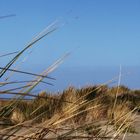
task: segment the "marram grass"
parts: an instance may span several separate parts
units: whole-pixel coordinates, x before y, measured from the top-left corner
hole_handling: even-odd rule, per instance
[[[44,133],[41,131],[48,129],[47,133],[43,136],[47,138],[59,137],[57,135],[52,133],[52,131],[57,131],[57,133],[61,139],[75,138],[79,136],[79,139],[87,139],[91,137],[96,138],[105,138],[103,139],[111,138],[116,139],[126,131],[135,132],[132,124],[134,123],[136,113],[138,113],[139,109],[140,99],[138,102],[138,98],[140,98],[140,95],[136,94],[134,90],[121,90],[121,94],[118,94],[117,104],[114,109],[113,116],[111,110],[112,109],[115,97],[112,95],[115,87],[111,88],[105,86],[98,90],[94,90],[99,86],[89,86],[91,87],[86,87],[78,89],[71,87],[58,94],[47,93],[44,91],[38,94],[38,96],[33,99],[29,100],[16,100],[16,105],[11,106],[11,112],[0,119],[6,122],[5,120],[9,120],[10,124],[5,125],[0,131],[2,135],[5,128],[5,132],[11,130],[16,129],[20,127],[19,131],[23,130],[23,134],[21,134],[21,139],[24,135],[24,137],[29,137],[34,135]],[[2,103],[3,109],[1,112],[5,109],[4,107],[12,101],[3,100]],[[15,134],[11,135],[11,137],[20,137],[17,131]],[[76,100],[83,96],[85,97],[77,103]],[[105,130],[108,124],[108,130]],[[71,109],[68,107],[72,105]],[[32,133],[33,129],[36,131]],[[28,127],[30,129],[24,129]],[[87,97],[85,96],[87,93]],[[33,126],[32,128],[29,126]]]
[[[25,46],[21,51],[4,54],[0,56],[1,57],[7,57],[10,55],[16,55],[9,62],[5,67],[0,67],[0,78],[5,77],[8,72],[24,74],[34,76],[36,77],[32,80],[16,81],[10,81],[10,77],[6,78],[6,81],[0,81],[0,95],[13,95],[6,99],[1,97],[0,101],[0,139],[5,140],[64,140],[79,139],[86,140],[109,139],[113,140],[122,138],[123,140],[127,133],[132,133],[136,132],[134,126],[134,121],[140,110],[140,90],[131,90],[127,87],[118,85],[117,87],[108,87],[108,85],[116,80],[120,81],[119,76],[116,77],[100,85],[88,86],[78,89],[74,87],[69,87],[61,93],[48,93],[45,91],[40,92],[38,95],[31,92],[37,85],[41,83],[49,85],[54,85],[50,82],[46,82],[45,80],[55,80],[54,78],[49,76],[49,73],[53,72],[65,59],[71,53],[67,53],[62,57],[58,59],[48,68],[40,74],[33,73],[15,69],[11,68],[21,56],[29,49],[33,47],[36,42],[40,41],[40,40],[56,30],[58,26],[56,22],[55,22],[50,25],[42,32],[32,39],[32,41]],[[11,88],[6,87],[10,85],[15,87]]]

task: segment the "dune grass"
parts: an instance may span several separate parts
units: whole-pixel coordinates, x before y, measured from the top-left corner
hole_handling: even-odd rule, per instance
[[[139,110],[140,100],[138,100],[140,97],[137,90],[137,95],[134,91],[124,87],[124,86],[120,87],[121,92],[117,97],[117,101],[112,116],[112,110],[114,101],[116,97],[113,95],[116,88],[114,87],[110,88],[106,86],[101,87],[100,90],[96,90],[99,86],[90,86],[79,89],[72,87],[70,87],[61,93],[55,94],[43,92],[39,93],[37,97],[31,100],[16,100],[16,106],[11,106],[11,112],[3,117],[0,117],[11,122],[10,126],[7,125],[10,130],[11,125],[15,126],[15,128],[21,126],[21,129],[31,126],[36,126],[31,129],[42,130],[47,128],[54,131],[58,130],[59,137],[62,137],[62,139],[66,139],[69,137],[76,136],[82,139],[90,137],[105,137],[111,138],[114,134],[116,139],[120,134],[123,134],[126,130],[129,132],[136,132],[132,125],[135,119],[135,115]],[[3,106],[7,106],[11,101],[3,101]],[[83,95],[84,97],[80,102],[76,103]],[[57,137],[56,134],[51,134],[53,135]],[[70,108],[71,104],[73,106]],[[32,130],[28,130],[27,132]]]
[[[46,82],[45,80],[56,80],[50,76],[49,78],[49,73],[56,69],[65,59],[71,53],[66,53],[65,55],[58,59],[48,68],[40,74],[33,73],[15,69],[11,68],[21,56],[37,42],[46,36],[55,31],[58,27],[56,23],[51,23],[44,31],[40,33],[26,46],[20,51],[1,55],[0,57],[5,57],[16,54],[10,62],[3,67],[0,67],[0,79],[8,72],[17,73],[35,76],[35,78],[31,80],[27,81],[10,81],[9,77],[8,80],[0,82],[0,88],[5,88],[5,90],[0,89],[0,94],[3,95],[3,94],[12,95],[12,97],[8,99],[0,98],[0,139],[11,140],[41,140],[45,139],[49,140],[58,139],[64,140],[77,139],[113,139],[117,139],[129,132],[135,132],[133,125],[136,116],[140,110],[140,90],[130,90],[129,88],[120,85],[120,75],[100,85],[96,85],[84,87],[79,89],[74,87],[69,87],[62,92],[56,93],[48,93],[45,91],[40,92],[38,95],[31,92],[38,84],[43,83],[49,85],[54,85],[50,82]],[[117,87],[108,87],[108,85],[116,79],[119,81]],[[11,88],[7,88],[8,85],[15,85],[18,84],[18,86]],[[23,84],[20,87],[19,84]]]

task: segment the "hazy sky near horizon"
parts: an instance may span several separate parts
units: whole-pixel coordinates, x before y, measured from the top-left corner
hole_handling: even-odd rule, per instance
[[[65,52],[72,51],[72,53],[69,58],[66,59],[64,63],[61,67],[73,68],[74,67],[88,67],[93,68],[97,66],[118,66],[119,71],[119,65],[126,66],[139,66],[140,54],[140,0],[21,0],[23,1],[15,0],[0,0],[0,16],[15,14],[16,16],[0,19],[0,55],[6,53],[14,51],[18,51],[24,48],[27,43],[38,33],[51,23],[57,20],[63,25],[56,31],[39,42],[33,47],[32,52],[29,57],[23,65],[24,68],[35,69],[36,67],[38,71],[40,71],[47,67],[58,58],[64,54]],[[9,61],[9,57],[5,57],[0,60],[1,65],[5,65]],[[140,74],[138,73],[136,77],[138,77]]]

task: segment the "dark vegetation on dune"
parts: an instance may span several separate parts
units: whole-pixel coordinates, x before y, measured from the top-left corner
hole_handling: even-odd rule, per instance
[[[81,107],[75,111],[83,111],[90,107],[97,105],[100,105],[95,108],[95,109],[88,111],[86,111],[77,115],[73,118],[74,123],[87,122],[87,120],[89,121],[98,120],[113,119],[115,120],[117,116],[120,117],[120,113],[127,113],[127,111],[130,111],[136,108],[135,112],[139,112],[140,110],[139,108],[140,104],[140,91],[138,90],[131,90],[124,86],[119,86],[119,91],[117,97],[117,103],[114,109],[115,109],[112,115],[111,112],[112,107],[113,109],[113,104],[116,97],[116,93],[118,89],[118,87],[114,87],[110,88],[106,86],[103,86],[98,89],[98,86],[89,86],[78,89],[74,87],[70,87],[65,90],[61,93],[48,93],[44,91],[39,93],[36,98],[34,98],[29,100],[23,99],[25,100],[17,100],[16,105],[11,103],[14,101],[12,100],[8,100],[4,99],[0,101],[1,107],[0,113],[2,117],[3,112],[6,111],[6,105],[11,104],[12,104],[10,107],[12,111],[11,111],[5,115],[4,116],[1,120],[8,120],[12,123],[14,124],[35,118],[36,117],[40,114],[44,113],[43,115],[34,121],[34,123],[38,123],[47,120],[51,119],[55,114],[62,114],[65,109],[66,108],[70,105],[77,101],[80,97],[82,97],[84,102],[88,103]]]
[[[56,123],[59,122],[55,127],[54,130],[63,126],[64,128],[68,126],[69,129],[73,129],[72,123],[76,127],[81,127],[81,129],[75,131],[82,131],[86,132],[88,136],[96,136],[100,134],[103,138],[102,126],[113,126],[112,130],[114,131],[120,129],[124,128],[122,131],[123,134],[126,130],[132,133],[136,133],[135,127],[134,127],[133,123],[135,119],[135,114],[139,115],[140,107],[140,90],[131,90],[124,86],[114,87],[111,88],[105,85],[101,86],[89,86],[78,89],[74,87],[70,87],[65,90],[61,93],[54,94],[43,91],[38,94],[37,97],[30,100],[18,100],[13,104],[14,99],[10,100],[1,100],[1,107],[0,112],[1,116],[1,122],[3,122],[2,128],[7,128],[30,121],[28,122],[30,123],[22,126],[27,127],[31,125],[34,126],[41,124],[49,124],[50,122],[55,123],[54,118],[58,117],[57,118]],[[10,110],[7,114],[7,106],[10,106]],[[117,97],[117,102],[114,107],[114,102]],[[116,92],[118,93],[116,98]],[[71,110],[68,113],[67,110]],[[74,129],[72,133],[75,133]],[[71,108],[68,107],[71,106]]]

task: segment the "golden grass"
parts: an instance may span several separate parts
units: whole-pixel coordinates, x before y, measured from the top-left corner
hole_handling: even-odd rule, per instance
[[[0,79],[8,72],[12,72],[12,76],[15,72],[28,75],[36,76],[35,80],[23,81],[8,81],[12,77],[9,77],[5,79],[8,80],[0,83],[0,87],[6,87],[7,85],[18,84],[26,84],[23,86],[18,86],[14,88],[4,90],[0,90],[0,94],[7,94],[14,95],[11,99],[7,100],[3,99],[0,100],[0,123],[2,122],[0,129],[0,139],[19,140],[38,140],[45,139],[49,140],[60,139],[62,140],[79,139],[87,140],[92,139],[117,139],[124,133],[126,134],[132,127],[136,115],[140,110],[140,90],[131,90],[124,86],[120,86],[121,68],[120,71],[120,75],[112,79],[101,85],[89,86],[78,89],[71,86],[66,89],[61,93],[54,94],[43,91],[37,95],[29,93],[40,83],[44,83],[46,84],[53,85],[49,82],[44,81],[45,77],[50,80],[55,80],[47,75],[57,68],[70,53],[65,54],[64,56],[57,60],[48,68],[40,74],[36,74],[31,72],[27,72],[14,69],[10,69],[24,52],[25,53],[28,49],[32,48],[35,43],[39,41],[43,38],[57,29],[58,27],[55,23],[51,23],[44,31],[40,33],[28,44],[24,47],[21,51],[17,52],[16,56],[4,67],[0,67]],[[118,87],[108,87],[107,85],[112,82],[118,78]],[[0,56],[5,57],[14,53],[10,53]],[[32,99],[30,100],[23,99],[29,97]]]
[[[65,130],[66,134],[61,137],[69,137],[77,133],[78,136],[85,137],[80,133],[84,133],[87,137],[87,134],[89,137],[94,134],[94,136],[99,137],[103,137],[104,135],[105,128],[108,124],[108,129],[106,133],[107,135],[109,132],[109,138],[116,130],[116,135],[115,137],[119,135],[127,129],[131,130],[130,129],[134,119],[133,115],[136,111],[140,101],[136,104],[134,100],[139,98],[138,93],[136,99],[135,95],[135,91],[128,90],[121,92],[118,96],[117,103],[113,111],[113,116],[112,113],[113,102],[115,98],[110,91],[114,91],[114,87],[110,88],[104,85],[103,88],[104,89],[96,90],[98,86],[89,86],[91,87],[86,87],[79,89],[73,88],[75,87],[70,87],[61,93],[57,94],[48,94],[44,91],[38,94],[38,98],[33,98],[35,99],[29,100],[19,101],[11,112],[7,117],[8,120],[9,118],[14,125],[23,123],[23,128],[29,126],[27,125],[24,126],[24,122],[32,120],[31,125],[35,125],[41,129],[37,129],[42,131],[42,127],[54,129],[61,128],[67,128],[71,130]],[[79,103],[75,103],[81,96],[85,96]],[[133,98],[127,98],[129,95],[134,96]],[[121,97],[125,95],[125,100]],[[69,108],[70,105],[73,104],[72,108]],[[100,124],[100,122],[104,122],[104,124]],[[101,125],[105,125],[102,128]],[[7,103],[5,101],[5,106]],[[128,116],[125,114],[129,114]]]

